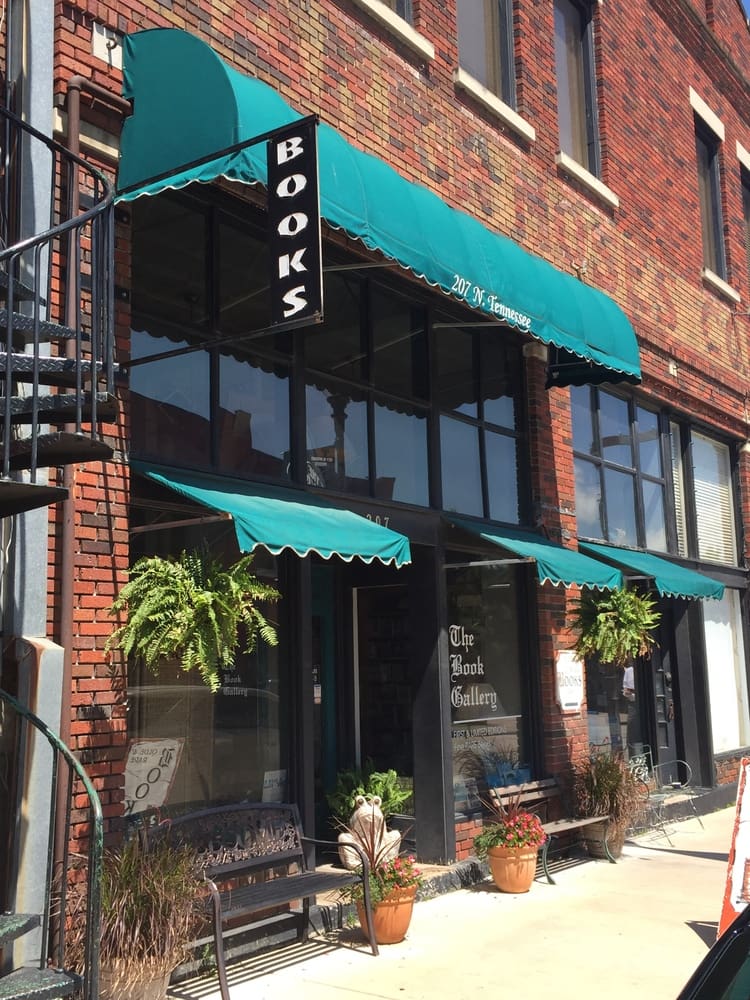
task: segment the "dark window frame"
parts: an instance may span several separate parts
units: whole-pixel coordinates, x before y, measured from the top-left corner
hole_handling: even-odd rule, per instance
[[[584,118],[586,136],[587,162],[580,165],[593,175],[600,178],[602,166],[599,128],[598,95],[596,68],[596,47],[594,23],[594,5],[590,2],[581,2],[581,0],[555,0],[555,11],[560,2],[565,2],[577,11],[579,17],[580,35],[579,39],[581,67],[583,79],[583,96],[584,106],[575,109],[571,108],[571,113]],[[575,156],[562,148],[562,137],[560,150],[568,155]]]
[[[742,206],[745,248],[746,256],[746,277],[750,283],[750,172],[743,167],[740,173]]]
[[[629,440],[633,465],[629,466],[602,457],[600,410],[601,388],[590,386],[575,391],[588,392],[594,439],[591,453],[573,448],[574,461],[585,462],[597,469],[601,495],[603,539],[590,537],[579,533],[579,537],[593,541],[611,542],[605,481],[605,470],[631,475],[634,485],[634,511],[638,547],[646,549],[646,525],[643,483],[648,483],[660,486],[663,492],[667,552],[673,554],[677,553],[677,537],[674,516],[674,496],[671,472],[671,459],[669,449],[669,418],[664,412],[650,409],[634,398],[610,392],[604,393],[627,404],[628,412]],[[646,410],[657,418],[659,437],[659,451],[662,467],[662,477],[643,472],[641,467],[638,431],[638,409]]]
[[[714,273],[724,281],[727,277],[727,263],[723,224],[720,157],[721,139],[696,115],[695,118],[696,167],[697,167],[703,258],[704,267]]]
[[[493,69],[496,80],[495,86],[491,86],[483,80],[478,81],[510,108],[517,110],[517,94],[515,64],[515,38],[513,18],[513,0],[489,0],[497,9],[497,36],[489,41],[492,46],[492,54],[496,64]],[[489,49],[485,46],[485,74],[488,78],[492,76],[489,65]],[[459,67],[466,69],[461,58],[461,47],[459,38]],[[484,3],[486,0],[465,0],[469,4]],[[485,36],[487,36],[487,19],[485,15],[484,20]],[[483,6],[483,11],[486,16],[487,8]],[[466,70],[471,74],[471,69]]]

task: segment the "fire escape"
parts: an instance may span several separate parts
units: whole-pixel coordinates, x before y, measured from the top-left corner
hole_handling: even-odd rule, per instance
[[[11,95],[0,109],[0,519],[66,500],[65,466],[111,458],[112,448],[103,435],[102,425],[116,420],[113,353],[113,191],[104,175],[13,113]],[[79,762],[53,731],[6,690],[0,693],[0,998],[48,998],[75,995],[91,1000],[98,996],[98,900],[102,842],[102,814],[97,795]],[[77,921],[84,934],[74,972],[69,969],[64,914],[69,911],[64,874],[73,869],[69,852],[72,829],[83,858],[80,868],[84,907]],[[46,753],[49,790],[45,838],[34,846],[26,806],[39,763]],[[17,912],[18,873],[33,853],[35,877],[44,884],[39,912]],[[10,546],[3,532],[3,572]],[[46,573],[42,573],[37,586],[47,588]]]

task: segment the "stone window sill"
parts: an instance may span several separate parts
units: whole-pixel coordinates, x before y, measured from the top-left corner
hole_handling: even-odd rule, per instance
[[[615,209],[619,207],[619,197],[601,181],[582,166],[575,160],[567,154],[561,151],[556,154],[555,163],[561,170],[581,183],[600,199]]]
[[[434,60],[435,52],[434,45],[427,39],[412,28],[404,19],[400,17],[388,6],[380,0],[352,0],[357,6],[368,13],[394,36],[403,42],[416,53],[427,61]]]
[[[535,129],[513,109],[501,100],[487,88],[460,67],[454,70],[453,77],[455,86],[471,96],[486,108],[522,139],[529,143],[535,142],[536,134]]]

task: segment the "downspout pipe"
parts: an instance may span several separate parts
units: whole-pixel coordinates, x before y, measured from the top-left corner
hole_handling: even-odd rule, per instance
[[[74,597],[76,485],[75,464],[63,465],[63,485],[69,493],[62,506],[61,555],[60,644],[63,648],[63,670],[60,737],[66,745],[70,746],[72,695],[72,657]],[[105,88],[80,75],[70,77],[67,87],[66,103],[67,109],[67,127],[66,146],[72,154],[80,156],[81,96],[84,93],[124,116],[130,114],[132,110],[130,102],[112,93]],[[74,326],[76,322],[76,289],[73,268],[69,267],[65,294],[65,325]],[[78,214],[80,206],[77,167],[74,163],[70,179],[70,205],[71,217]],[[66,357],[75,357],[75,343],[70,339],[66,343]],[[61,844],[56,843],[56,856],[62,857]],[[58,824],[58,830],[64,835],[63,824]]]

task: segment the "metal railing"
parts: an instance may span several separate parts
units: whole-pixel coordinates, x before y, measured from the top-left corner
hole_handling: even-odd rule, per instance
[[[0,107],[0,275],[5,283],[7,311],[0,333],[0,356],[4,364],[4,399],[1,411],[2,478],[9,479],[13,425],[13,407],[19,381],[23,383],[30,402],[30,480],[36,482],[39,427],[45,421],[38,404],[41,384],[68,384],[76,401],[69,429],[82,436],[84,422],[91,425],[86,435],[97,438],[97,390],[112,393],[114,373],[114,229],[113,188],[105,175],[53,139],[47,137],[5,107]],[[65,363],[49,357],[49,342],[65,343],[59,354]],[[20,341],[31,361],[14,352]],[[51,371],[60,374],[57,382],[42,373]],[[48,203],[43,212],[38,203],[48,195]],[[23,230],[34,230],[34,235],[24,236]]]
[[[71,865],[70,846],[72,826],[75,821],[78,844],[84,846],[83,857],[86,871],[85,926],[83,931],[82,966],[74,971],[83,977],[81,1000],[98,1000],[102,860],[103,856],[103,815],[99,797],[85,770],[70,750],[45,723],[9,693],[0,688],[0,735],[12,728],[15,741],[4,740],[6,747],[15,742],[14,773],[19,776],[16,798],[17,805],[22,797],[23,779],[33,729],[44,737],[52,749],[51,783],[49,805],[49,834],[47,846],[43,913],[41,917],[41,944],[38,968],[54,967],[63,970],[66,966],[66,922]],[[12,836],[17,849],[24,834],[21,825],[21,808],[10,811],[13,824]],[[62,844],[62,856],[55,858],[55,844]],[[60,801],[65,803],[64,810],[59,807]],[[82,806],[81,797],[88,803]],[[53,921],[55,934],[51,933]]]

